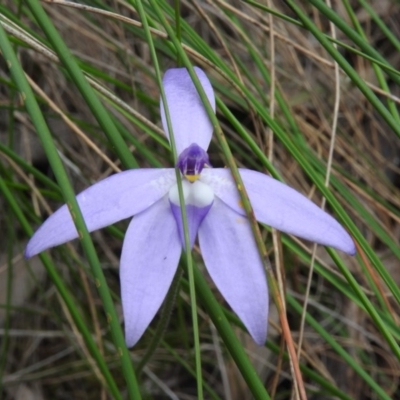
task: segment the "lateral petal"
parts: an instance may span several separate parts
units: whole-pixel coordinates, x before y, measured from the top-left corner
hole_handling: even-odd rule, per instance
[[[168,105],[169,112],[178,155],[193,143],[195,143],[205,150],[207,150],[212,136],[213,128],[199,95],[186,68],[174,68],[166,71],[163,80],[163,84]],[[213,89],[210,82],[204,72],[199,67],[193,67],[199,79],[211,105],[215,112],[215,99]],[[163,103],[161,99],[160,104],[162,124],[167,137],[169,138],[169,132]]]
[[[136,344],[154,317],[161,305],[168,291],[177,268],[182,248],[175,220],[171,212],[167,196],[166,196],[150,207],[134,217],[127,230],[122,248],[120,274],[122,307],[125,321],[126,344],[130,347]]]
[[[333,247],[349,254],[354,255],[356,251],[353,240],[347,232],[336,220],[299,192],[277,180],[259,172],[245,169],[239,169],[242,178],[257,220],[262,223],[269,225],[281,231],[327,246]],[[203,169],[201,180],[211,186],[215,194],[236,211],[244,216],[245,212],[241,204],[240,198],[229,170],[223,169],[215,169],[209,170]]]
[[[76,197],[89,231],[93,231],[112,224],[142,211],[152,205],[164,195],[176,181],[174,169],[136,169],[122,172],[111,176],[91,186],[82,192]],[[39,228],[28,243],[25,253],[27,259],[49,248],[69,241],[79,236],[74,224],[68,207],[64,205],[47,219]]]
[[[202,254],[206,267],[212,279],[227,302],[240,318],[257,344],[263,345],[266,339],[268,311],[268,288],[265,274],[248,219],[234,211],[219,199],[215,197],[213,206],[199,228],[199,241]]]

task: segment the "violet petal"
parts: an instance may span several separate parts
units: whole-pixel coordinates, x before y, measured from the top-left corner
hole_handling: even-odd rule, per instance
[[[163,78],[163,84],[168,105],[169,112],[178,155],[193,143],[195,143],[205,150],[207,150],[212,136],[213,128],[199,95],[186,68],[175,68],[167,70]],[[211,105],[215,112],[215,99],[212,86],[204,72],[199,67],[193,67],[196,73],[208,98]],[[160,105],[162,122],[164,131],[169,139],[169,132],[163,104],[161,100]]]
[[[93,231],[109,225],[143,211],[165,195],[176,180],[174,169],[136,169],[122,172],[111,176],[89,187],[77,196],[78,203],[89,231]],[[47,219],[39,228],[28,243],[25,253],[27,259],[49,248],[69,241],[78,237],[78,233],[73,222],[69,209],[64,205]]]
[[[186,211],[189,235],[191,249],[193,247],[197,234],[199,226],[208,213],[213,203],[214,195],[211,189],[203,183],[199,181],[193,183],[183,180],[182,183],[183,194],[186,207]],[[182,247],[185,248],[184,232],[179,197],[178,186],[174,184],[169,193],[169,199],[172,212],[175,218],[182,244]]]
[[[201,223],[207,214],[211,206],[212,205],[201,208],[197,207],[188,205],[186,207],[186,211],[188,227],[190,244],[190,248],[192,249],[196,238],[199,227]],[[185,250],[185,242],[181,211],[180,207],[170,202],[171,209],[177,224],[179,235],[181,240],[182,246]]]
[[[356,251],[353,240],[347,232],[336,220],[299,192],[277,180],[259,172],[245,169],[239,169],[242,178],[257,220],[281,231],[327,246],[333,247],[346,253],[354,255]],[[229,170],[223,169],[216,169],[208,170],[204,169],[201,180],[211,186],[215,194],[233,209],[241,214],[245,215],[239,196]]]
[[[177,268],[182,248],[175,220],[171,212],[167,196],[133,218],[126,233],[122,249],[120,273],[121,289],[121,296],[125,326],[126,344],[130,347],[136,344],[154,317],[161,305],[168,291]]]
[[[268,310],[268,288],[265,274],[248,219],[237,213],[216,197],[209,213],[199,228],[199,241],[202,254],[206,267],[212,279],[225,299],[242,321],[257,344],[263,345],[266,339]]]

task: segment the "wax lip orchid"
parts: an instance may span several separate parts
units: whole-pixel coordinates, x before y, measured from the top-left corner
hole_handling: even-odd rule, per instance
[[[182,174],[182,184],[188,223],[191,248],[197,236],[205,265],[212,279],[227,302],[241,319],[256,343],[262,345],[266,339],[268,310],[268,288],[263,267],[250,226],[229,169],[211,168],[206,151],[211,140],[213,128],[195,87],[186,68],[169,69],[162,78],[179,159],[177,164]],[[89,231],[93,231],[134,215],[128,227],[122,248],[120,272],[121,292],[127,346],[132,346],[138,341],[158,310],[166,295],[176,271],[184,242],[180,205],[175,169],[138,169],[125,171],[111,176],[93,185],[78,195],[77,200]],[[290,234],[353,254],[355,250],[353,240],[338,222],[301,194],[284,184],[264,174],[246,169],[239,169],[256,217],[258,221]],[[47,249],[79,237],[66,204],[44,222],[28,243],[25,257],[31,257]],[[215,100],[212,86],[202,69],[194,69],[215,112]],[[164,108],[161,101],[161,113],[164,130],[169,138]]]

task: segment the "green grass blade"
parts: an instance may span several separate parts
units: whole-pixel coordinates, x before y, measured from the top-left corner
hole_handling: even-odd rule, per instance
[[[35,0],[27,0],[27,3],[41,28],[45,33],[54,50],[57,54],[63,65],[67,70],[74,83],[80,91],[104,132],[106,134],[116,153],[126,168],[134,168],[136,165],[132,155],[118,133],[108,114],[84,77],[68,48],[63,41],[55,28],[41,6],[39,1]]]
[[[61,189],[64,198],[70,209],[74,222],[81,237],[81,241],[90,265],[94,276],[98,283],[98,287],[110,324],[111,331],[117,348],[121,355],[121,362],[128,389],[131,395],[139,399],[140,394],[131,362],[129,354],[127,350],[121,328],[98,258],[78,205],[73,191],[65,170],[59,157],[51,135],[22,69],[10,45],[6,35],[2,27],[0,25],[0,45],[3,53],[7,61],[14,80],[25,100],[25,105],[35,127]]]

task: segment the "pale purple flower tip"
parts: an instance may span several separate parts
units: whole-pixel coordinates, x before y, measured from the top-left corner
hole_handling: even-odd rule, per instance
[[[206,151],[208,147],[213,133],[213,127],[198,93],[186,68],[174,68],[166,71],[163,80],[163,84],[168,104],[168,109],[170,117],[178,155],[193,143],[195,143]],[[194,67],[197,76],[206,94],[211,107],[215,110],[215,98],[213,89],[210,82],[205,74],[200,68]],[[162,122],[165,134],[169,137],[169,131],[164,106],[161,100],[160,105]]]

